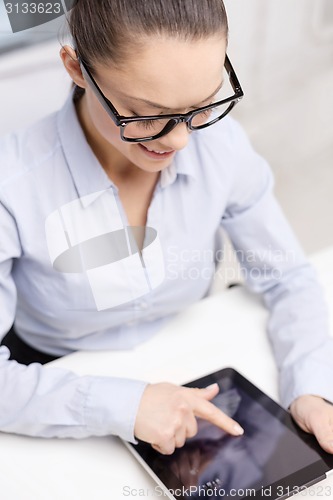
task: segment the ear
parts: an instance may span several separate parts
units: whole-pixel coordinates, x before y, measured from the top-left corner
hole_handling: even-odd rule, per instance
[[[78,59],[77,60],[77,55],[74,49],[67,44],[60,49],[60,56],[65,67],[68,73],[71,78],[78,86],[85,89],[87,84],[82,74]]]

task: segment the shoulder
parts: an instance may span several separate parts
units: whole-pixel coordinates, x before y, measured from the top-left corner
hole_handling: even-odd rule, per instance
[[[56,150],[60,147],[60,143],[57,131],[56,121],[58,112],[55,112],[27,127],[19,129],[12,133],[5,135],[0,138],[0,190],[9,184],[18,181],[19,178],[28,174],[33,169],[41,165],[50,159],[55,154]]]
[[[229,203],[249,204],[273,187],[274,183],[274,178],[270,167],[266,160],[255,151],[243,127],[232,116],[227,116],[219,122],[193,134],[192,147],[192,152],[200,160],[196,162],[197,166],[198,176],[204,185],[212,190],[227,190]]]
[[[232,116],[228,116],[211,126],[193,133],[191,140],[191,153],[199,158],[199,166],[202,175],[207,175],[207,169],[211,172],[215,171],[217,176],[222,177],[222,180],[230,176],[236,179],[243,178],[249,175],[254,178],[258,175],[262,175],[262,171],[268,168],[267,162],[255,151],[247,134],[241,125]]]
[[[213,157],[214,159],[219,158],[221,162],[224,157],[229,157],[229,160],[243,157],[244,158],[256,154],[253,148],[246,132],[240,123],[230,115],[211,126],[197,132],[197,134],[193,137],[197,147],[201,152],[209,152],[209,156]]]

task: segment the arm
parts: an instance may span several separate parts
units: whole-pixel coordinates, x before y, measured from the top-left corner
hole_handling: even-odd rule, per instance
[[[145,383],[140,381],[104,377],[78,376],[67,370],[43,366],[37,363],[27,366],[21,365],[14,361],[8,361],[9,350],[3,346],[0,350],[0,391],[2,395],[0,405],[0,430],[4,432],[16,433],[39,437],[80,438],[113,434],[117,435],[128,441],[135,442],[133,431],[135,418]]]
[[[67,370],[44,366],[37,363],[26,366],[9,360],[9,350],[5,347],[0,347],[0,431],[44,437],[64,437],[81,438],[90,436],[114,434],[128,441],[136,442],[134,435],[138,438],[151,443],[163,453],[170,453],[178,446],[183,446],[186,437],[196,433],[196,415],[209,420],[232,434],[238,434],[242,431],[233,420],[208,401],[216,395],[218,389],[217,385],[206,389],[196,389],[181,387],[171,384],[147,384],[141,381],[110,377],[78,376]],[[0,226],[2,230],[0,270],[0,300],[4,306],[1,310],[0,321],[1,332],[6,333],[13,321],[16,302],[16,290],[11,272],[14,258],[19,258],[21,249],[15,221],[6,208],[0,202]]]
[[[129,441],[135,442],[134,435],[134,423],[141,397],[146,385],[143,381],[106,377],[78,376],[67,370],[43,366],[36,363],[26,366],[8,360],[9,352],[6,347],[0,347],[0,431],[43,437],[69,437],[78,438],[99,435],[116,434]],[[11,273],[14,259],[21,256],[21,247],[15,221],[5,207],[0,203],[0,230],[1,234],[0,245],[0,331],[1,337],[8,331],[14,319],[16,306],[16,289]]]
[[[273,178],[269,167],[252,149],[241,129],[235,126],[240,153],[229,202],[222,224],[228,233],[235,248],[248,287],[253,291],[261,294],[270,313],[267,329],[279,372],[280,394],[282,404],[286,409],[301,396],[310,395],[321,397],[307,399],[307,404],[302,409],[301,415],[295,411],[295,404],[292,405],[293,415],[305,430],[304,418],[308,423],[306,431],[315,433],[318,439],[318,417],[308,419],[318,402],[323,403],[327,416],[327,427],[329,419],[333,417],[332,406],[322,400],[333,401],[333,339],[329,333],[328,311],[324,299],[322,290],[317,280],[315,272],[307,260],[281,210],[273,194]],[[321,445],[324,437],[321,432]],[[330,432],[333,440],[333,431]]]

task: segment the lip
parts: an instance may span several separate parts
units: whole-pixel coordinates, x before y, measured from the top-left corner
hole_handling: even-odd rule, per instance
[[[164,160],[171,157],[175,152],[174,150],[167,152],[166,152],[162,154],[156,153],[152,151],[148,151],[148,149],[144,146],[141,144],[139,144],[139,145],[141,149],[147,156],[156,160]]]

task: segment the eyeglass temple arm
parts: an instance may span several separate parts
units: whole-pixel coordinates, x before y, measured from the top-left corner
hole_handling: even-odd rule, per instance
[[[86,65],[78,55],[78,60],[83,74],[92,87],[95,92],[96,96],[103,107],[105,109],[116,125],[119,125],[120,117],[119,113],[109,100],[104,96],[98,86]]]
[[[240,96],[243,96],[244,94],[241,86],[233,67],[227,54],[226,53],[225,60],[225,68],[229,76],[232,85],[236,93],[240,94]]]

